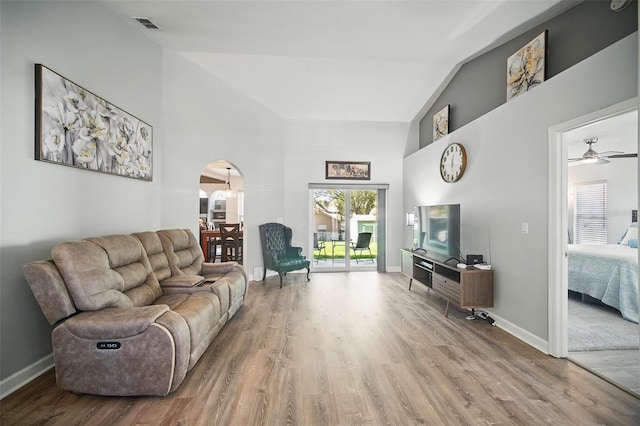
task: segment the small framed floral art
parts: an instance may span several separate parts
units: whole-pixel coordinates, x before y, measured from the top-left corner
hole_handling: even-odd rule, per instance
[[[543,83],[545,79],[545,70],[547,31],[545,30],[507,59],[507,101]]]
[[[450,105],[446,105],[446,106],[436,113],[433,117],[433,142],[441,138],[449,133],[449,119]]]
[[[89,91],[65,78],[41,64],[35,64],[36,104],[36,127],[35,160],[54,163],[148,181],[152,181],[152,167],[153,135],[152,126],[128,113]]]

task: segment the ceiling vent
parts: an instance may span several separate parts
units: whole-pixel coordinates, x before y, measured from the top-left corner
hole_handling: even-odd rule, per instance
[[[148,29],[159,29],[159,27],[148,18],[146,17],[133,17],[131,18],[135,20]]]

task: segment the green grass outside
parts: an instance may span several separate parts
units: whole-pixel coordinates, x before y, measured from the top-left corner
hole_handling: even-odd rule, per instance
[[[335,245],[333,249],[333,256],[332,253],[332,246],[331,242],[325,242],[325,251],[319,252],[318,250],[314,250],[313,255],[315,259],[343,259],[345,256],[345,246],[341,244],[339,245]],[[358,249],[356,257],[368,259],[369,258],[377,258],[377,243],[371,242],[369,247],[371,251],[371,256],[366,249],[362,252],[362,256],[359,254],[361,253]],[[351,258],[354,258],[354,252],[350,251]]]

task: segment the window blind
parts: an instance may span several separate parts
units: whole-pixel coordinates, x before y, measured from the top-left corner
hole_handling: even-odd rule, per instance
[[[608,216],[607,191],[607,182],[593,182],[591,183],[577,184],[575,187],[575,200],[574,235],[575,243],[580,244],[607,244]]]

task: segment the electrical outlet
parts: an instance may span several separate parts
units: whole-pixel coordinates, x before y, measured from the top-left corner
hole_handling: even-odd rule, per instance
[[[526,235],[527,233],[528,235],[529,231],[528,223],[524,222],[522,223],[521,224],[521,233]]]

